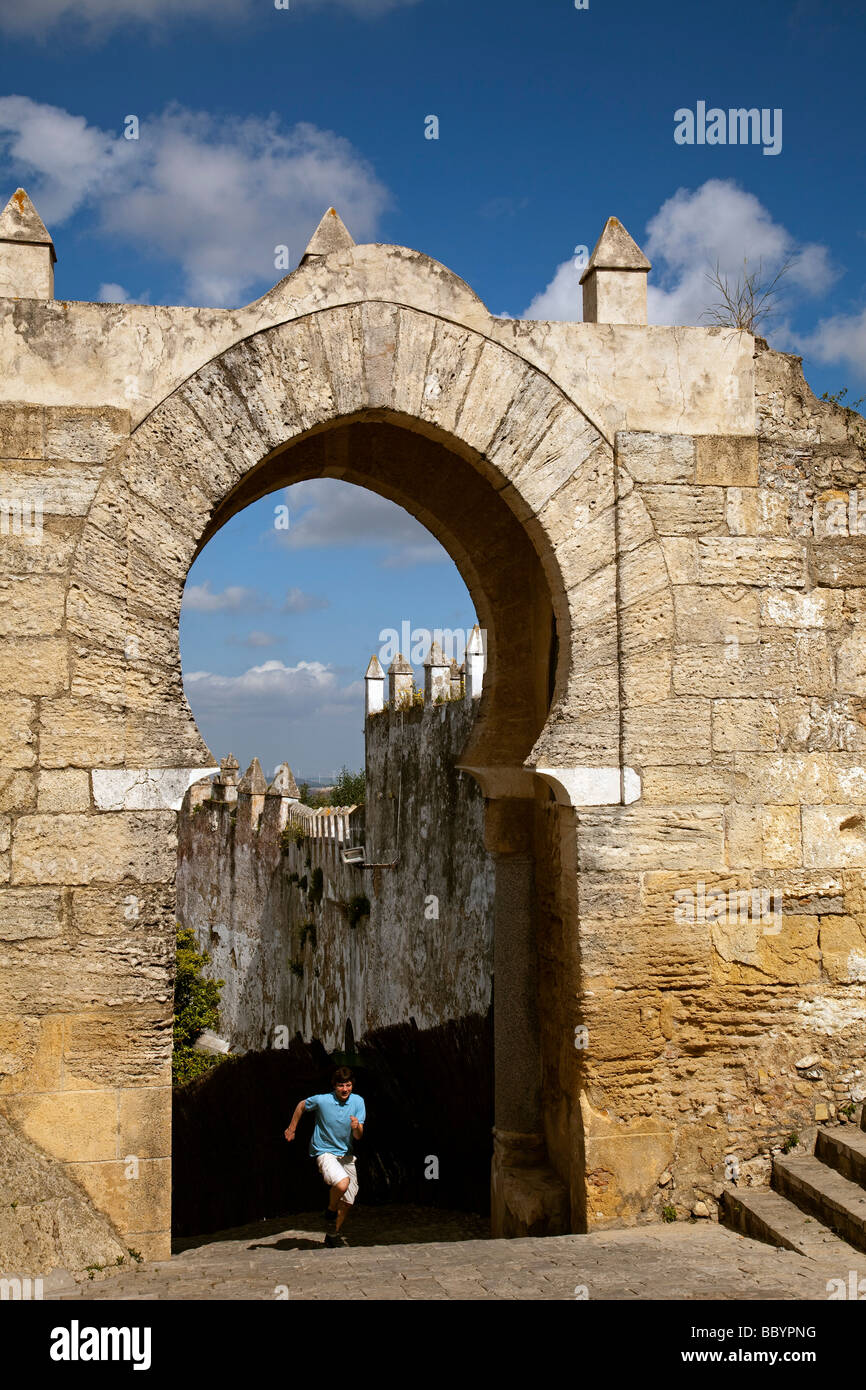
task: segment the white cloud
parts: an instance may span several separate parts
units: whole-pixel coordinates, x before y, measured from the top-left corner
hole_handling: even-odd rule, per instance
[[[827,247],[818,243],[798,244],[793,234],[776,221],[755,195],[748,193],[731,180],[712,179],[693,191],[681,187],[648,222],[645,239],[639,243],[653,264],[648,286],[648,321],[653,324],[706,325],[705,313],[720,297],[706,278],[717,266],[731,281],[742,274],[745,257],[751,270],[761,266],[763,279],[771,279],[788,258],[791,264],[780,284],[776,307],[783,312],[792,302],[792,291],[811,296],[823,294],[838,277]],[[582,316],[581,270],[576,269],[573,258],[560,264],[548,286],[534,298],[522,316],[528,319],[580,321]]]
[[[243,714],[246,721],[277,715],[288,721],[303,719],[314,713],[342,712],[351,706],[363,707],[363,682],[356,682],[341,691],[335,672],[323,663],[301,661],[291,668],[277,659],[250,668],[239,676],[226,676],[202,671],[185,675],[184,682],[187,697],[196,716]]]
[[[113,282],[107,282],[100,285],[97,298],[99,302],[121,304],[130,302],[130,296],[123,286]]]
[[[253,17],[262,10],[251,0],[26,0],[0,0],[0,29],[12,35],[43,38],[51,31],[62,27],[66,41],[77,23],[89,37],[100,37],[118,27],[142,26],[162,30],[171,22],[193,19],[217,21]],[[331,8],[342,9],[360,18],[376,18],[394,9],[415,4],[419,0],[290,0],[291,10]],[[268,0],[267,9],[275,9],[272,0]],[[284,17],[278,13],[274,18],[278,21]]]
[[[154,117],[140,119],[140,140],[126,140],[121,133],[104,132],[65,110],[17,96],[0,98],[0,149],[24,184],[51,231],[85,205],[93,211],[99,233],[132,256],[135,250],[176,263],[182,270],[188,302],[220,306],[237,304],[278,280],[284,272],[275,268],[275,247],[289,246],[289,264],[297,264],[314,228],[328,207],[335,204],[358,242],[372,239],[390,196],[369,165],[343,137],[305,122],[288,128],[275,113],[266,118],[216,117],[173,104]]]
[[[300,588],[294,587],[287,592],[281,611],[296,614],[324,609],[330,606],[330,601],[326,598],[310,594],[305,594]]]
[[[532,320],[551,321],[582,321],[582,291],[580,280],[584,267],[578,270],[572,258],[558,266],[553,278],[544,290],[535,296],[521,317]]]
[[[259,630],[253,630],[242,637],[232,634],[225,639],[227,644],[252,648],[263,648],[277,645],[280,639],[270,633]]]
[[[822,363],[838,363],[849,369],[857,383],[866,383],[866,307],[859,312],[848,315],[840,314],[820,321],[812,334],[794,335],[793,341],[798,351]]]
[[[209,613],[237,613],[261,611],[271,605],[254,589],[242,586],[228,586],[224,591],[217,593],[212,592],[209,580],[200,585],[189,585],[185,590],[183,598],[183,606],[186,611]]]
[[[750,270],[761,264],[763,278],[771,279],[788,257],[793,264],[780,284],[777,305],[782,310],[794,288],[809,296],[824,292],[837,276],[826,247],[818,244],[798,245],[792,233],[776,222],[757,197],[740,188],[734,181],[711,179],[694,191],[679,189],[648,222],[644,249],[654,266],[648,289],[648,316],[650,324],[706,324],[705,311],[718,301],[718,293],[706,279],[718,263],[721,274],[733,279],[742,274],[745,257]]]
[[[293,548],[367,546],[388,548],[381,564],[390,568],[425,563],[447,562],[451,557],[425,527],[400,506],[364,488],[332,479],[315,479],[294,485],[286,490],[290,513],[290,529],[278,534],[280,543]]]

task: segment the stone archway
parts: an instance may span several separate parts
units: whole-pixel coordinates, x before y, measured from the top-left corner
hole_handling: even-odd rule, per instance
[[[536,920],[543,911],[556,920],[564,938],[576,939],[574,893],[534,889],[538,855],[549,880],[557,876],[558,850],[550,848],[551,786],[562,805],[618,803],[622,796],[616,605],[613,452],[594,426],[543,373],[481,334],[421,311],[378,301],[324,310],[247,337],[198,370],[144,420],[107,470],[94,499],[73,562],[66,607],[71,667],[69,692],[45,704],[42,752],[90,769],[97,818],[90,853],[107,865],[115,912],[132,911],[163,952],[151,996],[127,1045],[133,1085],[145,1089],[150,1126],[164,1135],[170,1108],[167,1065],[176,806],[185,787],[213,765],[182,692],[177,623],[186,573],[198,549],[231,514],[282,483],[323,474],[361,483],[405,505],[440,538],[462,571],[488,633],[489,687],[461,766],[477,777],[488,800],[487,843],[497,862],[496,935],[497,1127],[494,1166],[494,1218],[499,1233],[568,1228],[581,1219],[577,1151],[559,1153],[551,1169],[541,1082]],[[167,1251],[169,1172],[165,1139],[155,1140],[149,1194],[98,1192],[97,1204],[152,1254]],[[555,619],[558,651],[551,697],[551,613]]]

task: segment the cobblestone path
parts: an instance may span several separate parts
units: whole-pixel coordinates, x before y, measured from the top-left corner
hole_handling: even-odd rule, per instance
[[[587,1235],[496,1241],[485,1235],[486,1222],[470,1215],[406,1207],[358,1209],[346,1224],[351,1246],[333,1250],[323,1247],[324,1223],[319,1213],[257,1223],[193,1241],[179,1241],[173,1258],[75,1285],[64,1276],[46,1286],[46,1298],[150,1300],[394,1300],[573,1300],[579,1296],[595,1300],[828,1299],[827,1280],[848,1279],[851,1268],[866,1277],[866,1256],[845,1250],[844,1269],[746,1239],[713,1223],[655,1226]]]

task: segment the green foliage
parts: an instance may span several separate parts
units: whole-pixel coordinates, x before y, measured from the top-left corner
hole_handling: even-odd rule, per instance
[[[369,900],[365,895],[355,895],[350,900],[347,906],[347,913],[350,928],[354,929],[363,918],[369,916],[371,908]]]
[[[343,765],[334,786],[331,796],[331,804],[338,806],[344,806],[359,805],[365,803],[366,791],[365,769],[361,769],[356,772],[350,772],[347,766]]]
[[[300,802],[304,805],[311,805],[309,800],[311,793],[310,786],[307,781],[302,781],[298,789]]]
[[[781,1146],[782,1152],[786,1154],[790,1152],[796,1147],[799,1142],[799,1137],[797,1133],[793,1133],[789,1135]]]
[[[137,1263],[142,1263],[143,1257],[140,1252],[133,1248],[128,1248],[128,1253],[133,1260]]]
[[[821,394],[820,400],[842,406],[846,409],[857,410],[866,398],[860,398],[849,405],[844,405],[844,399],[848,392],[848,388],[844,387],[832,393],[825,392]]]
[[[218,1009],[221,989],[226,982],[205,979],[201,973],[202,967],[211,961],[207,953],[199,953],[194,932],[178,925],[176,937],[176,969],[174,993],[174,1010],[172,1072],[173,1084],[181,1085],[201,1075],[223,1060],[223,1056],[211,1056],[193,1051],[193,1045],[204,1030],[218,1027],[219,1018]]]
[[[675,1222],[677,1219],[676,1209],[674,1205],[669,1204],[662,1207],[662,1219],[666,1222]]]
[[[300,944],[302,949],[307,939],[311,940],[311,944],[314,950],[317,945],[317,927],[315,921],[309,921],[302,926],[300,930]]]
[[[319,904],[322,900],[324,889],[324,877],[322,867],[316,867],[312,872],[308,894],[310,901],[314,904]]]
[[[300,826],[287,826],[282,832],[280,838],[281,849],[283,853],[288,852],[291,847],[295,846],[299,847],[305,840],[305,832]]]

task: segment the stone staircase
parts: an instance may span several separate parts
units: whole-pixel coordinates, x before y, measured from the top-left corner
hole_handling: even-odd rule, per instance
[[[721,1201],[720,1220],[725,1225],[744,1235],[815,1258],[824,1258],[856,1251],[866,1253],[866,1110],[864,1106],[860,1128],[818,1129],[813,1154],[780,1156],[775,1157],[770,1189],[726,1187]]]

